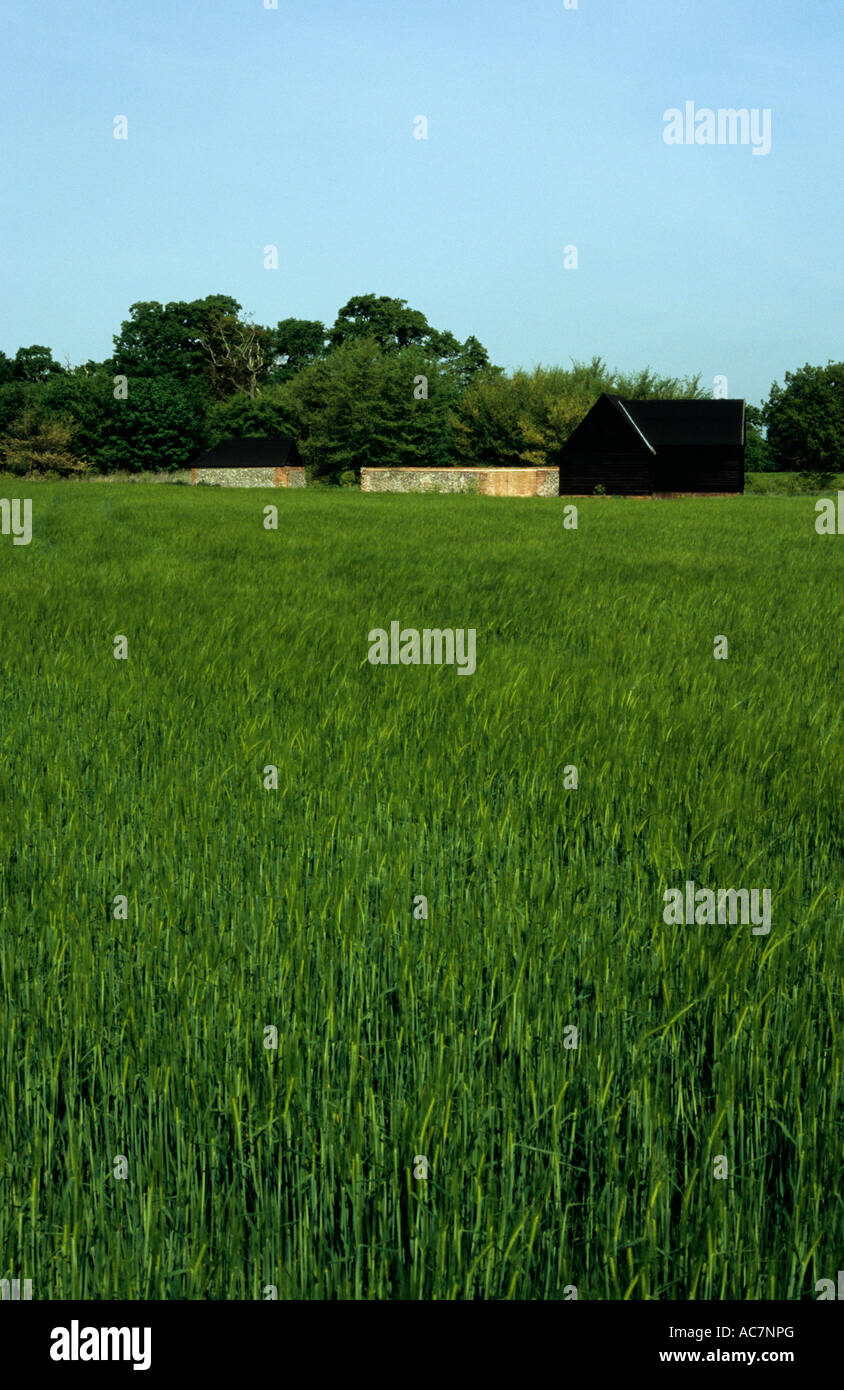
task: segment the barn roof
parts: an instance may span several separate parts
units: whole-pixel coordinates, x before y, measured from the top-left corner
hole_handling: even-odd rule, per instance
[[[661,446],[684,446],[743,445],[745,441],[745,403],[743,399],[674,400],[653,400],[637,401],[614,398],[625,409],[641,432],[656,450]]]
[[[210,451],[193,462],[192,467],[199,469],[206,468],[247,468],[301,466],[301,461],[295,441],[292,437],[253,438],[245,437],[223,441]]]
[[[562,449],[568,455],[588,441],[593,442],[614,417],[620,418],[629,435],[631,447],[656,457],[660,448],[705,446],[721,446],[742,447],[745,442],[745,403],[743,399],[708,400],[634,400],[603,393],[569,437]]]
[[[636,403],[630,402],[626,402],[621,398],[609,397],[612,403],[636,432],[642,442],[647,448],[651,454],[655,454],[655,449],[652,443],[646,436],[629,407]]]

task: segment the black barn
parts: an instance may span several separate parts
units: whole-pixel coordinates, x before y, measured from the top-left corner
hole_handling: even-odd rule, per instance
[[[745,400],[656,400],[634,401],[603,394],[561,449],[559,495],[588,495],[600,484],[608,494],[670,495],[683,493],[704,494],[742,493],[744,489]]]

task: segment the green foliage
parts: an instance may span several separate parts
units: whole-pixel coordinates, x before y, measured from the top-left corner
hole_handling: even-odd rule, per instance
[[[172,469],[186,467],[207,446],[206,397],[194,387],[170,378],[133,378],[128,382],[128,399],[115,399],[112,377],[106,369],[87,376],[67,376],[45,390],[45,403],[72,416],[75,422],[74,445],[90,463],[105,471],[124,469]]]
[[[485,348],[474,335],[470,335],[463,343],[449,353],[442,354],[443,365],[454,377],[461,391],[465,390],[482,372],[489,371],[494,374],[501,370],[492,366]]]
[[[78,457],[72,446],[73,422],[68,418],[45,413],[44,409],[28,404],[17,418],[11,429],[0,437],[0,465],[15,474],[24,475],[53,473],[60,476],[84,472],[88,466],[86,461]]]
[[[33,345],[29,347],[21,347],[16,351],[13,367],[14,376],[19,380],[29,382],[44,382],[51,374],[63,372],[60,364],[54,360],[50,348],[42,345]]]
[[[243,392],[250,398],[254,398],[261,383],[265,380],[277,354],[274,336],[269,330],[240,318],[235,314],[215,314],[210,314],[207,326],[200,334],[200,343],[204,360],[204,372],[213,398],[221,400],[236,392]]]
[[[285,382],[323,355],[326,344],[327,333],[323,322],[289,318],[278,322],[274,336],[276,353],[285,360],[275,363],[270,372],[270,380],[278,382]]]
[[[496,369],[480,371],[462,395],[453,417],[456,453],[460,461],[481,466],[555,466],[561,446],[604,392],[637,399],[660,398],[702,398],[699,377],[679,378],[659,377],[647,368],[637,374],[612,373],[597,356],[588,363],[574,362],[570,369],[538,366],[531,372],[517,370],[507,376]]]
[[[38,397],[37,389],[22,381],[8,378],[0,384],[0,436],[8,431],[27,405],[32,403]]]
[[[372,294],[354,296],[339,312],[334,325],[329,334],[329,342],[332,347],[350,344],[362,339],[373,340],[383,352],[388,352],[413,347],[423,350],[427,360],[439,362],[462,390],[479,373],[490,366],[487,352],[476,337],[470,335],[462,345],[451,332],[434,330],[420,311],[409,308],[406,301]]]
[[[659,399],[707,399],[710,393],[701,386],[700,373],[693,376],[679,377],[661,377],[647,367],[639,371],[627,373],[615,372],[611,374],[612,392],[624,398],[634,400]]]
[[[164,305],[156,301],[138,302],[130,306],[130,318],[123,322],[119,333],[114,337],[113,371],[133,378],[167,376],[183,382],[200,382],[206,378],[208,362],[202,339],[212,333],[215,323],[221,319],[227,322],[241,313],[241,305],[229,295],[212,295],[192,302],[171,302]]]
[[[109,421],[109,440],[102,457],[106,466],[142,469],[174,469],[186,467],[205,449],[207,442],[205,403],[193,388],[165,380],[131,382],[127,401],[113,401]]]
[[[453,378],[419,346],[384,350],[373,338],[362,337],[338,347],[297,375],[289,384],[289,398],[298,416],[298,446],[314,477],[333,477],[350,469],[359,477],[361,467],[447,466],[451,461],[450,412],[457,400],[458,388]],[[414,398],[415,384],[420,376],[427,377],[428,399]]]
[[[113,436],[112,411],[128,402],[115,402],[113,394],[113,377],[106,367],[100,367],[86,375],[79,372],[66,373],[51,379],[38,390],[37,396],[41,409],[74,420],[74,448],[95,467],[106,471],[112,467],[129,466],[119,464],[108,446]]]
[[[451,332],[436,329],[403,299],[370,293],[354,296],[341,308],[331,329],[315,319],[282,318],[273,330],[251,322],[231,295],[211,295],[193,301],[135,302],[114,341],[114,356],[101,363],[90,361],[64,371],[43,344],[19,348],[13,359],[0,351],[0,436],[17,428],[25,409],[51,408],[72,424],[73,452],[103,469],[185,466],[206,443],[234,437],[293,433],[316,479],[335,481],[340,473],[366,466],[556,466],[561,448],[602,392],[638,399],[705,399],[699,376],[662,377],[647,367],[638,371],[610,370],[602,359],[507,373],[490,363],[485,347],[471,334],[462,344]],[[787,373],[784,388],[774,384],[766,405],[746,407],[746,471],[752,473],[800,470],[822,475],[844,469],[844,362]],[[113,402],[113,376],[128,377],[129,402]],[[415,399],[411,386],[416,376],[428,377],[428,399]]]
[[[334,325],[329,334],[329,342],[335,347],[364,338],[374,340],[382,350],[396,349],[412,345],[422,345],[430,338],[432,331],[424,315],[419,311],[408,308],[407,301],[369,293],[352,297],[339,311]]]
[[[564,533],[557,501],[367,496],[350,489],[278,492],[279,533],[256,525],[256,496],[238,489],[40,486],[32,545],[0,563],[0,646],[6,652],[0,766],[0,1095],[0,1267],[32,1278],[39,1299],[259,1300],[271,1282],[284,1300],[559,1300],[570,1283],[584,1300],[798,1300],[840,1267],[844,1230],[841,1196],[842,898],[840,632],[844,547],[814,535],[812,505],[782,498],[631,504],[582,499],[578,533]],[[391,620],[478,628],[478,670],[368,665],[366,632]],[[663,892],[688,878],[703,886],[771,886],[773,929],[664,925]],[[713,614],[730,634],[730,660],[712,661]],[[112,633],[131,633],[129,661],[111,659]],[[429,895],[429,919],[413,920],[413,894]],[[114,1154],[129,1157],[127,1181],[110,1176]],[[129,920],[112,917],[117,892],[129,895]],[[728,1154],[729,1177],[713,1180],[713,1158]],[[262,770],[278,765],[278,790],[263,790]],[[579,764],[579,789],[564,788],[567,763]],[[265,1049],[266,1025],[278,1026],[278,1051]],[[412,1176],[418,1154],[430,1163],[427,1181]]]
[[[745,410],[745,472],[776,472],[774,459],[765,435],[763,413],[762,408],[747,403]]]
[[[811,470],[800,472],[795,472],[788,475],[785,484],[785,491],[790,494],[807,495],[814,495],[827,490],[830,486],[835,475],[829,471]]]
[[[267,386],[254,399],[240,393],[212,405],[207,414],[208,440],[210,447],[228,439],[244,437],[269,437],[297,435],[299,425],[299,412],[290,392],[283,386]]]
[[[767,440],[774,467],[779,470],[834,472],[844,470],[844,362],[830,363],[825,367],[806,365],[794,372],[786,372],[784,387],[774,383],[762,414],[767,430]]]
[[[844,490],[844,474],[818,473],[772,472],[767,470],[762,472],[754,473],[748,472],[745,476],[745,492],[749,494],[762,494],[770,496],[803,495],[810,495],[830,490]]]
[[[545,466],[552,463],[555,452],[584,416],[599,392],[591,394],[564,369],[536,367],[531,373],[519,369],[508,376],[494,370],[481,372],[460,399],[452,419],[457,457],[468,465],[487,466]]]
[[[213,295],[190,302],[140,302],[131,306],[130,318],[122,324],[120,333],[116,337],[111,369],[130,378],[169,378],[189,384],[218,400],[240,391],[252,397],[269,377],[278,353],[275,333],[242,316],[240,303],[228,295]]]

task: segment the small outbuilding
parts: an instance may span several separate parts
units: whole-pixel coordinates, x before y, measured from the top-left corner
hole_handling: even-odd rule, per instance
[[[204,482],[227,486],[253,487],[303,487],[307,484],[305,470],[294,439],[290,437],[241,438],[224,441],[191,465],[192,484]]]
[[[745,403],[742,399],[702,400],[655,400],[633,401],[603,393],[563,446],[559,456],[559,495],[591,495],[599,485],[608,494],[667,496],[740,494],[744,491]]]

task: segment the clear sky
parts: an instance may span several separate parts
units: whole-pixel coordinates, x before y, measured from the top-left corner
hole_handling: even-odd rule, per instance
[[[727,378],[729,394],[757,402],[786,370],[842,357],[842,0],[581,0],[570,10],[564,0],[278,0],[275,10],[259,0],[6,0],[0,65],[4,168],[1,220],[0,348],[47,343],[60,361],[104,358],[132,302],[231,294],[262,324],[293,316],[331,321],[353,294],[371,292],[404,298],[437,328],[480,338],[495,361],[508,368],[602,356],[612,367]],[[757,155],[750,144],[666,145],[664,112],[686,105],[771,112],[771,150]],[[264,269],[264,247],[278,247],[278,270]],[[428,139],[414,139],[414,119],[427,117]],[[118,114],[128,121],[128,139],[113,138]],[[565,269],[566,246],[577,246],[577,269]]]

